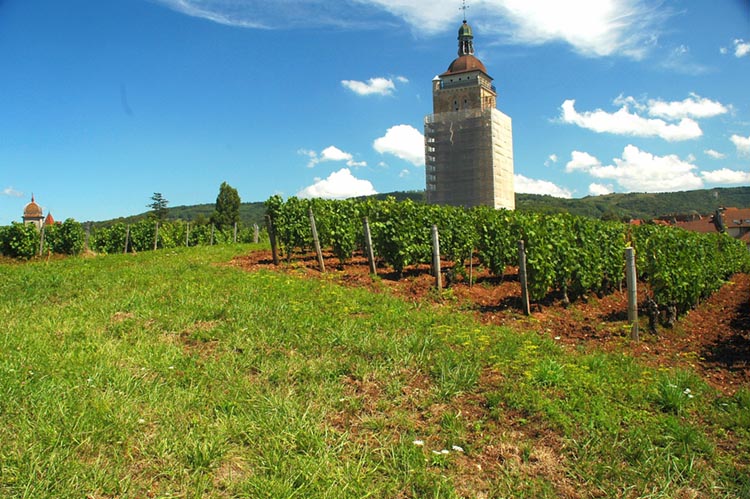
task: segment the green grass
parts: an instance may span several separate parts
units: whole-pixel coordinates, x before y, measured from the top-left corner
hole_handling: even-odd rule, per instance
[[[750,497],[750,390],[746,387],[733,396],[718,395],[693,372],[651,369],[623,354],[569,353],[532,332],[520,335],[505,329],[480,325],[467,314],[428,303],[408,303],[386,294],[340,287],[328,279],[304,279],[292,273],[245,272],[224,263],[252,249],[249,245],[194,248],[23,264],[0,264],[0,497],[56,498],[153,497],[382,498],[529,497]]]

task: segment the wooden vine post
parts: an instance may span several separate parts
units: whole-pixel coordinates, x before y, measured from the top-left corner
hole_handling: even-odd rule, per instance
[[[363,223],[363,227],[365,239],[365,249],[367,256],[369,266],[370,274],[375,276],[377,273],[375,261],[370,228],[368,218],[364,216]]]
[[[212,223],[211,229],[210,240],[210,245],[213,246],[214,244],[214,239],[215,227]]]
[[[637,296],[637,280],[634,249],[630,247],[625,248],[626,272],[626,283],[628,295],[628,320],[631,325],[631,340],[639,341],[638,309]]]
[[[234,222],[233,237],[233,243],[236,244],[237,242],[237,229],[238,227],[237,222]]]
[[[308,208],[308,212],[312,234],[315,249],[320,270],[323,274],[325,271],[325,267],[321,248],[312,208]]]
[[[518,243],[519,263],[519,278],[521,286],[521,295],[523,310],[525,315],[530,315],[530,307],[528,291],[528,282],[526,264],[526,255],[524,241],[520,240]]]
[[[253,243],[256,244],[259,242],[259,227],[257,223],[254,223],[253,226]]]
[[[189,240],[190,228],[190,224],[188,221],[186,224],[186,233],[185,246],[188,247],[189,247]]]
[[[273,221],[270,215],[266,215],[265,217],[267,229],[271,246],[272,252],[272,257],[274,265],[279,265],[278,249]]]
[[[435,278],[435,285],[438,290],[442,290],[442,282],[441,265],[440,254],[439,239],[438,228],[436,224],[433,224],[432,229],[433,262],[433,270]]]
[[[474,250],[472,247],[469,257],[470,272],[469,273],[469,288],[473,287],[473,280],[474,282],[473,275],[473,264]]]
[[[155,222],[155,233],[153,249],[156,250],[157,250],[158,239],[159,231],[159,221]]]
[[[45,227],[46,226],[42,225],[40,235],[39,256],[42,256],[44,247],[45,239]]]
[[[126,230],[126,234],[124,247],[123,252],[125,255],[128,251],[129,240],[130,232],[130,225],[127,225]]]

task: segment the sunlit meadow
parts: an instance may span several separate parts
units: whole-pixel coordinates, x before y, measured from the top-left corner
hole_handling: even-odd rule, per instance
[[[626,355],[568,351],[532,331],[522,335],[480,323],[436,296],[416,304],[381,292],[344,288],[327,278],[311,279],[294,270],[247,272],[231,265],[230,260],[255,248],[244,244],[22,263],[0,263],[0,496],[37,498],[248,497],[382,498],[623,497],[750,497],[750,391],[745,388],[730,396],[717,393],[692,372],[648,368]]]

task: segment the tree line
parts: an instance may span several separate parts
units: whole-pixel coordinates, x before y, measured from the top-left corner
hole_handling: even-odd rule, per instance
[[[87,248],[99,253],[119,253],[180,246],[189,246],[257,241],[259,237],[256,227],[241,227],[239,211],[241,200],[236,189],[223,181],[220,187],[214,209],[209,219],[202,223],[166,220],[169,202],[161,192],[154,192],[147,207],[151,210],[146,218],[130,223],[121,222],[92,230],[89,226],[68,218],[62,223],[46,225],[40,230],[34,225],[15,222],[8,226],[0,227],[0,254],[13,258],[28,259],[38,255],[49,254],[78,255]]]

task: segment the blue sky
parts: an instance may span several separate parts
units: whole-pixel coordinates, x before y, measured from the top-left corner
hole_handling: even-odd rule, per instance
[[[423,118],[431,112],[431,80],[456,58],[456,34],[462,18],[459,1],[409,0],[0,0],[0,225],[19,219],[31,196],[57,219],[101,220],[144,212],[153,192],[162,192],[172,206],[214,202],[222,181],[237,188],[243,201],[263,201],[272,194],[333,197],[424,188]],[[513,119],[516,190],[574,198],[611,192],[674,191],[750,184],[750,3],[746,0],[697,1],[581,0],[469,0],[466,15],[474,30],[476,55],[484,62],[498,89],[498,108]]]

